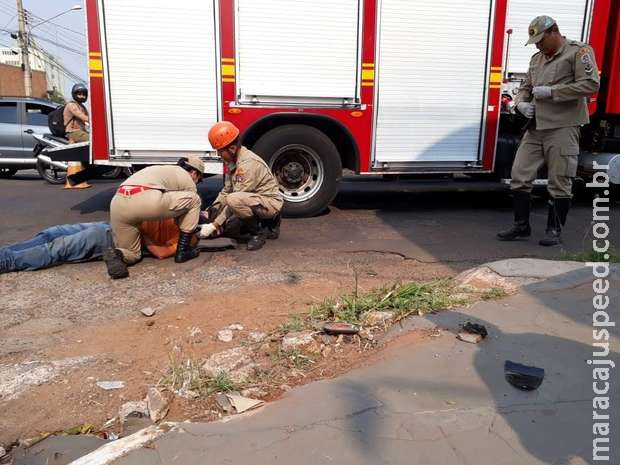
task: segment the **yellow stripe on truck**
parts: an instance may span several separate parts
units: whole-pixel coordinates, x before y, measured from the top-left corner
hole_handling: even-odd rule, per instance
[[[234,77],[235,75],[235,66],[233,65],[227,64],[223,64],[222,67],[222,75],[228,77]]]
[[[374,81],[375,74],[373,69],[363,69],[362,72],[362,80],[365,81]]]
[[[92,71],[102,71],[103,69],[103,64],[102,59],[95,59],[91,58],[90,60],[89,58],[89,69]]]
[[[494,84],[501,83],[502,81],[502,73],[500,72],[492,72],[490,76],[490,82]]]

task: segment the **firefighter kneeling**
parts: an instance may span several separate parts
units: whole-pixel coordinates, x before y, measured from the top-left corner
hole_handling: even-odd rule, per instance
[[[247,250],[259,250],[265,243],[266,239],[274,239],[279,238],[280,218],[283,202],[278,183],[265,161],[239,143],[239,129],[230,122],[218,122],[210,130],[208,135],[211,145],[226,164],[227,170],[223,189],[206,213],[208,223],[201,226],[200,237],[205,238],[223,235],[247,241]]]
[[[197,257],[200,251],[192,245],[192,239],[195,235],[200,215],[201,200],[196,186],[202,179],[204,171],[204,163],[198,157],[180,158],[177,166],[152,166],[145,168],[129,177],[119,188],[110,204],[110,220],[115,248],[106,250],[103,256],[109,275],[114,279],[124,278],[128,276],[127,266],[138,262],[141,258],[141,234],[139,228],[142,222],[170,218],[175,218],[180,230],[179,239],[174,262],[181,263]]]

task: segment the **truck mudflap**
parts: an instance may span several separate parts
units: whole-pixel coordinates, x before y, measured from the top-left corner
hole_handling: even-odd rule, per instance
[[[84,164],[90,164],[90,156],[89,152],[90,144],[89,142],[83,142],[81,143],[71,144],[58,147],[45,149],[42,153],[48,157],[53,161],[66,162],[80,162]]]

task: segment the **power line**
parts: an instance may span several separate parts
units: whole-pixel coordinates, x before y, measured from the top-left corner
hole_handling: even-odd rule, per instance
[[[45,25],[37,30],[45,33],[49,36],[54,37],[56,42],[60,42],[69,47],[73,46],[77,44],[83,44],[86,42],[81,39],[75,39],[74,37],[70,37],[61,31],[45,27],[48,25]]]
[[[30,34],[30,37],[34,37],[38,39],[38,40],[42,40],[63,49],[79,55],[82,56],[86,56],[86,52],[78,50],[55,41],[49,38],[47,38],[43,36],[32,34]]]
[[[5,30],[9,25],[17,16],[15,13],[9,20],[4,27]]]
[[[69,77],[75,81],[82,82],[80,83],[85,83],[85,79],[84,79],[61,64],[48,55],[45,50],[38,47],[34,47],[38,50],[42,52],[42,56],[38,57],[43,61],[51,65],[58,67],[65,76]]]
[[[46,24],[52,25],[56,27],[80,36],[85,37],[86,37],[84,33],[75,30],[64,26],[59,24],[52,21],[48,21]],[[45,21],[45,19],[35,14],[28,10],[24,10],[30,15],[33,17],[42,21]]]

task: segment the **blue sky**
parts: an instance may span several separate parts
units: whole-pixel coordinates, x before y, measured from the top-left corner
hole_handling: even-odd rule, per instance
[[[32,33],[41,37],[40,39],[34,38],[40,46],[55,56],[61,58],[65,67],[72,72],[79,76],[86,82],[87,74],[86,42],[85,31],[85,20],[84,9],[76,11],[71,11],[47,23],[36,26],[41,21],[52,17],[77,5],[84,7],[83,0],[22,0],[25,9],[36,16],[31,22],[31,26],[35,26]],[[16,42],[2,29],[17,30],[16,11],[16,0],[0,0],[0,44],[4,46],[9,45],[13,46]],[[70,96],[70,89],[74,82],[67,76],[65,94]]]

